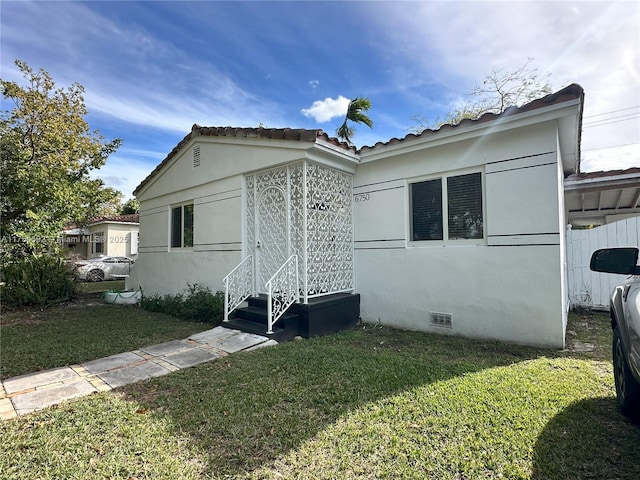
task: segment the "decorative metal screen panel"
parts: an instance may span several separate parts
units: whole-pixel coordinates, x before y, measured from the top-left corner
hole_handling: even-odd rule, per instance
[[[305,193],[305,163],[302,162],[294,164],[288,166],[289,176],[290,208],[289,213],[290,225],[290,242],[291,254],[296,254],[298,257],[298,274],[301,284],[302,291],[305,291],[305,273],[306,267],[305,242],[305,203],[304,199]]]
[[[299,162],[246,176],[246,226],[247,254],[253,254],[256,259],[258,290],[265,291],[265,283],[290,255],[297,255],[301,294],[305,298],[353,289],[352,179],[351,175],[309,162]]]
[[[353,240],[352,217],[352,176],[320,165],[307,163],[306,175],[307,191],[307,208],[306,219],[307,243],[306,268],[308,296],[313,296],[353,289]]]
[[[284,264],[288,257],[288,228],[286,192],[281,187],[269,186],[258,194],[257,212],[258,238],[257,251],[256,255],[258,260],[257,273],[260,286],[265,285],[274,273]]]

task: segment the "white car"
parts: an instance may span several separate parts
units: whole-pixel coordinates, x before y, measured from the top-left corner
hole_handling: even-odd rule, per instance
[[[75,263],[80,280],[95,282],[107,280],[116,280],[121,279],[130,274],[131,267],[134,263],[134,260],[128,257],[108,256],[103,256],[85,260],[79,261]]]

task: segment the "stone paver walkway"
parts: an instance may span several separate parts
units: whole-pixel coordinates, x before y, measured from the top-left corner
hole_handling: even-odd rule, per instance
[[[18,376],[0,382],[0,419],[9,419],[57,404],[61,402],[100,391],[107,391],[120,386],[156,377],[218,358],[232,353],[278,344],[273,340],[261,336],[221,327],[216,328],[195,334],[184,340],[176,340],[75,365]]]

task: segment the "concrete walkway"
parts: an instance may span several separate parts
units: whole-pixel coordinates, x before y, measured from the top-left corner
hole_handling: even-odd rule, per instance
[[[216,328],[195,334],[184,340],[176,340],[71,366],[33,373],[7,379],[0,383],[0,420],[9,419],[54,405],[64,401],[101,391],[107,391],[120,386],[160,376],[234,353],[277,344],[277,342],[266,337],[242,332],[222,327]]]

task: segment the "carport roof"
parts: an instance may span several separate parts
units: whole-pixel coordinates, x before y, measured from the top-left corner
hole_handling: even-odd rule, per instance
[[[628,169],[581,173],[571,175],[564,180],[565,199],[569,223],[576,225],[601,225],[608,222],[606,217],[624,215],[640,215],[640,168],[635,168]]]

